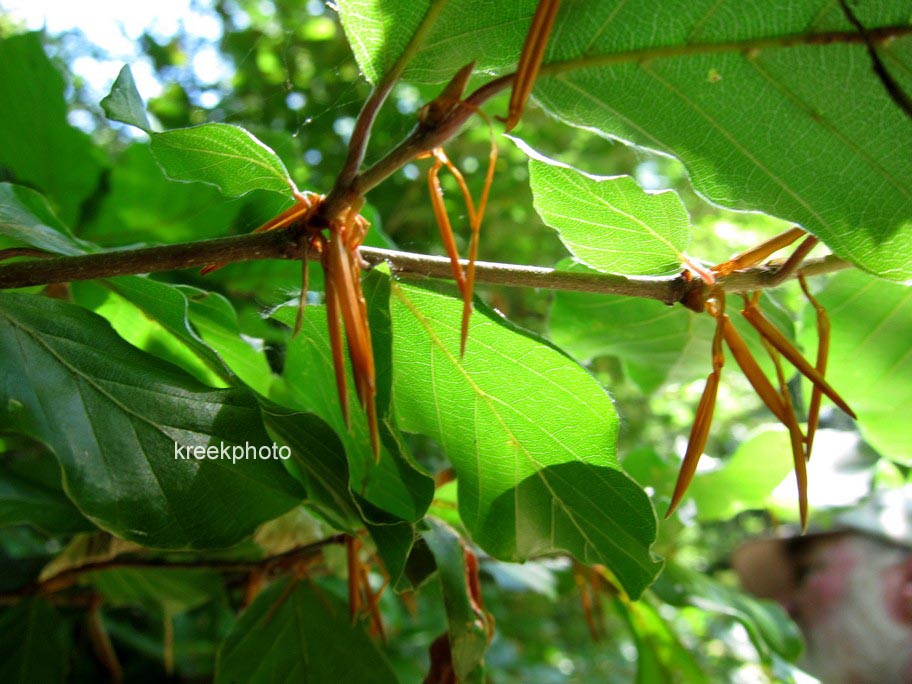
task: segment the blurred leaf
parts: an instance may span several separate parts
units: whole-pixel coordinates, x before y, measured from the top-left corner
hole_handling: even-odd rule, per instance
[[[155,161],[149,143],[132,143],[118,155],[108,178],[109,189],[100,199],[98,208],[79,229],[81,236],[107,246],[119,246],[145,242],[179,242],[226,236],[237,220],[244,203],[237,201],[226,201],[217,188],[206,185],[177,182],[168,178]],[[248,225],[250,231],[259,224],[253,223]]]
[[[458,682],[485,682],[484,665],[484,655],[488,645],[487,623],[488,617],[480,611],[471,594],[467,572],[467,550],[462,540],[454,530],[441,521],[426,518],[428,529],[421,534],[434,557],[443,592],[443,598],[447,613],[448,633],[452,662]]]
[[[104,597],[106,603],[112,606],[139,606],[171,616],[195,608],[222,594],[222,579],[214,570],[170,568],[117,568],[90,573],[86,577]]]
[[[667,621],[646,601],[624,603],[616,602],[617,611],[625,620],[634,638],[637,651],[637,684],[675,683],[688,684],[710,682],[709,677],[701,669],[693,653],[683,644]]]
[[[124,65],[118,75],[109,93],[100,103],[106,115],[110,119],[131,125],[149,133],[151,132],[151,127],[146,114],[144,104],[135,84],[129,65]]]
[[[394,283],[392,302],[396,410],[404,429],[432,436],[446,453],[458,475],[460,516],[475,541],[494,557],[518,562],[542,554],[567,551],[586,563],[602,563],[610,567],[630,594],[636,596],[652,581],[662,565],[652,559],[649,548],[655,537],[655,515],[645,493],[619,469],[615,457],[617,419],[610,398],[592,377],[566,356],[476,303],[465,357],[458,357],[461,302],[431,286]]]
[[[90,245],[74,238],[67,227],[56,217],[43,196],[29,188],[8,183],[0,183],[0,237],[7,239],[0,241],[5,246],[28,246],[61,255],[78,255],[92,250]]]
[[[630,297],[570,292],[557,292],[554,298],[549,318],[549,335],[556,344],[583,361],[606,355],[619,357],[631,376],[643,393],[651,393],[667,382],[687,382],[706,374],[710,366],[710,351],[714,325],[711,316],[697,314],[682,307],[670,307],[658,301]]]
[[[0,461],[0,527],[21,524],[29,524],[48,534],[54,535],[58,534],[63,535],[92,530],[94,526],[84,517],[66,496],[60,487],[58,474],[56,487],[51,486],[39,475],[34,473],[37,459],[29,459],[29,462],[13,464]]]
[[[555,229],[568,250],[590,268],[604,272],[638,275],[655,275],[677,272],[681,267],[681,255],[690,241],[690,220],[682,201],[675,191],[647,193],[629,176],[595,177],[541,155],[520,140],[513,139],[529,157],[530,182],[536,210],[547,225]]]
[[[11,684],[33,684],[37,682],[52,684],[65,681],[68,667],[68,644],[62,629],[62,618],[48,599],[42,596],[25,599],[0,614],[0,681]]]
[[[726,520],[747,509],[765,508],[772,491],[792,472],[793,464],[788,433],[784,425],[762,427],[753,432],[719,468],[707,473],[698,473],[691,483],[688,494],[697,504],[699,520]]]
[[[0,296],[0,315],[6,321],[0,328],[0,389],[0,423],[45,442],[54,451],[64,471],[66,491],[85,515],[108,531],[143,544],[165,548],[226,546],[239,541],[257,525],[291,508],[301,497],[300,489],[277,460],[204,461],[175,457],[179,448],[235,445],[259,447],[270,445],[256,403],[246,390],[209,390],[180,370],[124,343],[102,319],[77,307],[44,297],[4,294]]]
[[[218,123],[212,123],[153,134],[151,144],[153,154],[166,175],[174,180],[203,182],[218,187],[223,194],[236,197],[258,189],[267,190],[290,196],[296,189],[283,163],[275,152],[244,129],[233,125]]]
[[[90,136],[70,126],[67,120],[68,107],[64,99],[66,85],[61,75],[45,54],[40,33],[36,32],[0,39],[0,102],[4,103],[0,113],[0,178],[29,186],[44,193],[65,223],[73,223],[77,217],[80,206],[95,188],[102,170],[103,154],[93,146]]]
[[[682,606],[690,605],[702,610],[732,617],[744,626],[753,644],[764,661],[770,663],[773,652],[790,661],[796,661],[802,650],[803,644],[798,628],[778,603],[770,601],[761,601],[720,583],[706,574],[689,569],[678,564],[668,562],[662,575],[653,588],[658,597],[671,605]]]
[[[883,282],[856,271],[846,271],[830,277],[816,297],[827,308],[831,326],[831,343],[827,379],[846,400],[858,416],[858,425],[866,440],[887,457],[907,465],[912,464],[912,425],[907,419],[908,406],[912,406],[912,356],[909,342],[912,338],[912,288]],[[816,325],[812,311],[809,307],[801,337],[805,350],[816,349]],[[815,354],[811,350],[806,355],[813,360]]]
[[[247,684],[291,682],[350,682],[388,684],[398,681],[388,662],[360,624],[352,625],[347,608],[341,601],[320,587],[305,581],[286,580],[275,583],[261,593],[241,615],[220,649],[217,660],[215,682],[219,684]]]

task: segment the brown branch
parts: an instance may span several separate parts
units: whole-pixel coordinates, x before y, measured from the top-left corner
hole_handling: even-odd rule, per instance
[[[400,56],[393,65],[383,76],[376,85],[365,102],[356,121],[349,143],[347,158],[322,209],[324,216],[329,216],[332,209],[337,213],[353,203],[354,198],[359,196],[355,181],[364,158],[372,127],[378,113],[392,89],[419,48],[446,4],[445,0],[432,3],[428,8],[425,15]]]
[[[0,593],[0,605],[8,604],[20,600],[25,596],[36,594],[50,595],[69,588],[82,576],[88,573],[106,570],[129,568],[150,568],[166,570],[181,569],[206,569],[224,573],[245,573],[257,570],[267,572],[290,565],[299,560],[313,557],[320,553],[322,547],[343,543],[348,535],[338,534],[312,543],[294,548],[288,551],[261,559],[248,561],[201,559],[183,561],[164,558],[146,558],[134,556],[127,556],[91,562],[64,570],[42,581],[27,585],[16,591]]]
[[[281,230],[166,246],[0,264],[0,289],[18,288],[52,283],[105,278],[131,274],[141,274],[197,267],[216,262],[228,262],[264,259],[300,259],[303,254],[294,229]],[[476,265],[476,283],[620,295],[647,298],[673,304],[699,285],[699,281],[688,282],[680,275],[658,277],[632,276],[586,272],[571,272],[539,267],[478,261]],[[363,259],[373,265],[386,262],[396,276],[450,279],[452,274],[449,258],[361,246],[360,252]],[[775,287],[775,269],[760,266],[733,273],[720,281],[726,291],[737,292]],[[851,267],[850,263],[836,256],[806,261],[799,272],[805,275],[816,275]]]

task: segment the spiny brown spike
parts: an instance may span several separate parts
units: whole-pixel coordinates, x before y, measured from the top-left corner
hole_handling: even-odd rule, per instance
[[[818,346],[816,365],[816,369],[823,377],[826,373],[828,362],[830,335],[830,325],[826,309],[811,294],[804,276],[799,275],[798,280],[805,295],[816,311],[817,324]],[[812,451],[815,434],[819,423],[819,417],[822,393],[818,386],[814,384],[809,404],[807,434],[805,439],[806,449],[806,459],[810,458]]]
[[[762,313],[757,305],[755,297],[741,312],[754,328],[801,373],[806,377],[835,403],[841,409],[855,420],[856,415],[843,399],[826,381],[819,371],[810,365],[792,344],[785,337]]]
[[[302,285],[293,333],[293,337],[297,336],[301,329],[303,321],[303,317],[307,303],[309,284],[309,243],[305,241],[302,257]]]
[[[340,315],[340,306],[334,283],[336,278],[333,273],[331,264],[327,262],[324,264],[325,284],[325,296],[327,312],[327,324],[332,355],[335,379],[340,406],[346,426],[350,428],[351,424],[347,392],[347,386]],[[328,253],[324,251],[324,259]]]
[[[337,297],[344,325],[355,382],[361,404],[368,414],[371,439],[375,459],[379,460],[380,449],[379,432],[375,412],[368,408],[375,400],[375,374],[370,333],[360,286],[360,271],[355,253],[349,251],[346,240],[357,215],[352,208],[342,225],[332,227],[327,247],[329,268],[327,275],[334,279],[333,289]]]
[[[765,338],[761,340],[767,350],[774,364],[780,389],[780,395],[786,411],[786,419],[785,424],[788,429],[799,499],[799,511],[802,529],[802,533],[806,532],[808,520],[808,484],[805,451],[805,441],[800,429],[794,409],[778,352]]]
[[[434,150],[435,162],[428,174],[429,191],[435,216],[444,245],[451,262],[451,268],[461,295],[465,296],[466,286],[465,275],[460,262],[450,221],[444,204],[443,193],[439,179],[439,170],[447,161],[443,150]]]
[[[707,301],[707,308],[716,318],[716,328],[712,348],[713,370],[707,379],[696,414],[690,435],[687,448],[678,476],[670,504],[665,516],[666,520],[672,514],[679,504],[694,475],[700,458],[706,446],[715,406],[721,371],[724,364],[724,354],[722,348],[724,330],[723,319],[724,299],[715,304],[713,300]]]
[[[814,236],[808,235],[782,265],[778,267],[772,279],[771,284],[776,286],[796,272],[806,257],[818,243],[818,239]]]
[[[507,118],[505,120],[505,132],[509,132],[518,122],[522,115],[525,104],[532,90],[543,60],[544,54],[560,4],[560,0],[540,0],[534,15],[522,50],[513,85]]]
[[[783,424],[787,424],[788,420],[785,407],[779,394],[765,375],[727,315],[723,315],[723,330],[725,340],[736,361],[758,395],[772,412]]]
[[[804,230],[798,227],[793,228],[735,256],[728,260],[712,267],[712,271],[719,277],[723,277],[735,271],[747,268],[756,264],[780,249],[784,248],[806,234]]]
[[[418,112],[419,125],[429,128],[439,125],[451,113],[462,104],[462,95],[474,69],[475,62],[473,61],[462,67],[440,93],[437,97],[423,106]]]
[[[488,121],[491,141],[488,165],[483,188],[477,210],[471,224],[472,232],[470,244],[468,266],[466,270],[466,285],[467,295],[464,299],[464,307],[461,327],[460,354],[464,357],[468,333],[469,319],[471,314],[475,277],[475,267],[477,259],[479,246],[481,225],[486,208],[493,179],[496,168],[497,156],[497,147],[490,122],[485,115],[484,119]]]

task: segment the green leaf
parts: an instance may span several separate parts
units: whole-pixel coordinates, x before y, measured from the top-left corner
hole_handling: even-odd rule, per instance
[[[341,0],[338,4],[341,20],[358,63],[368,80],[374,83],[399,59],[428,12],[435,11],[436,17],[429,33],[405,71],[405,78],[418,83],[440,83],[449,81],[461,66],[475,60],[477,73],[508,68],[516,63],[535,7],[535,0],[499,3],[494,12],[490,3],[479,0],[423,0],[389,3],[378,0]]]
[[[719,469],[706,473],[697,473],[687,493],[697,503],[698,517],[702,520],[729,520],[742,510],[766,507],[769,495],[794,470],[788,433],[784,426],[769,426],[757,430],[744,440]]]
[[[839,254],[868,271],[899,282],[912,277],[912,164],[912,142],[907,115],[896,105],[873,70],[865,46],[836,3],[802,0],[790,3],[788,12],[770,13],[765,1],[693,3],[682,0],[648,0],[636,3],[562,3],[533,95],[557,119],[624,142],[670,154],[683,161],[698,192],[714,203],[730,208],[762,211],[802,225]],[[537,2],[499,3],[495,12],[485,0],[450,0],[404,74],[414,82],[448,82],[458,67],[474,59],[481,74],[514,70]],[[391,3],[379,0],[351,0],[340,4],[342,20],[360,66],[371,79],[401,55],[431,1]],[[912,92],[912,45],[906,0],[864,0],[854,10],[868,31],[884,30],[894,37],[878,42],[878,52],[904,91]],[[846,93],[851,93],[856,106],[846,107]]]
[[[173,286],[144,277],[124,276],[95,282],[76,282],[71,284],[74,301],[108,320],[117,333],[129,343],[160,358],[178,365],[209,386],[224,387],[230,374],[216,352],[206,345],[189,323],[187,299],[181,291]]]
[[[609,565],[630,595],[638,596],[661,568],[648,551],[655,535],[655,515],[645,493],[619,469],[615,456],[617,418],[609,396],[585,370],[555,349],[477,304],[465,357],[459,358],[459,334],[462,306],[458,300],[431,287],[392,282],[395,407],[403,428],[432,436],[449,457],[458,476],[460,517],[476,542],[497,559],[517,561],[552,552],[569,552],[584,562]]]
[[[117,568],[88,574],[87,578],[105,598],[106,603],[112,606],[141,606],[148,610],[162,613],[171,616],[193,609],[224,593],[221,577],[213,570],[171,568]]]
[[[770,662],[774,653],[790,661],[795,661],[802,651],[802,640],[798,627],[791,621],[782,607],[771,601],[759,601],[720,583],[704,573],[688,569],[675,563],[668,563],[662,575],[654,586],[654,591],[664,602],[678,606],[692,605],[702,610],[732,617],[744,626],[753,644],[764,661]]]
[[[206,344],[217,353],[224,364],[246,385],[263,396],[267,396],[275,378],[265,356],[263,341],[242,336],[239,329],[237,314],[230,302],[219,294],[188,287],[181,288],[189,302],[189,316],[195,329]]]
[[[711,316],[697,314],[682,307],[671,307],[656,301],[630,297],[569,292],[557,292],[554,298],[549,319],[549,335],[556,344],[584,362],[599,356],[616,356],[621,359],[630,376],[644,393],[651,393],[667,382],[691,381],[706,374],[710,367],[710,350],[714,326]]]
[[[158,163],[169,178],[180,181],[208,183],[217,187],[225,195],[237,197],[257,189],[268,190],[289,196],[297,190],[286,168],[276,153],[243,128],[229,124],[212,123],[152,134],[151,149]]]
[[[280,404],[294,410],[314,413],[332,426],[344,445],[349,465],[350,488],[359,498],[396,519],[413,522],[423,517],[433,495],[433,480],[414,464],[394,426],[384,418],[388,413],[391,368],[387,278],[375,270],[363,281],[363,287],[368,306],[376,370],[377,404],[382,444],[380,461],[376,464],[372,451],[366,417],[358,402],[353,382],[349,380],[351,430],[346,426],[339,405],[328,335],[325,306],[310,305],[306,308],[301,331],[290,343],[282,377],[275,385],[270,398]],[[273,316],[291,327],[294,323],[297,307],[282,307]],[[381,523],[392,522],[376,511],[362,511],[370,521]]]
[[[467,550],[457,532],[439,520],[427,518],[428,529],[422,535],[435,559],[443,591],[444,603],[446,608],[452,661],[458,682],[481,682],[485,681],[484,666],[484,655],[488,645],[488,636],[486,626],[488,618],[475,607],[469,588],[467,573],[466,556]]]
[[[684,161],[696,189],[708,199],[725,207],[763,211],[797,223],[819,237],[834,251],[864,269],[893,280],[912,278],[912,255],[906,247],[912,237],[912,141],[908,118],[895,104],[872,69],[866,49],[836,3],[824,6],[816,0],[791,3],[787,13],[770,14],[764,2],[739,3],[735,12],[691,3],[654,0],[621,7],[570,5],[554,29],[546,61],[556,63],[578,60],[579,67],[538,81],[534,94],[545,108],[564,121],[673,155]],[[861,3],[856,10],[868,30],[891,26],[906,35],[878,48],[907,92],[912,84],[907,73],[912,61],[908,4],[899,0]],[[801,40],[828,31],[842,32],[843,38]],[[846,92],[851,92],[857,107],[845,107]]]
[[[177,182],[165,177],[153,156],[150,143],[133,143],[118,155],[108,178],[109,189],[100,199],[98,209],[80,228],[80,236],[108,246],[124,246],[142,242],[180,242],[227,236],[234,225],[239,230],[251,230],[259,224],[253,221],[237,225],[242,203],[235,201],[227,202],[216,187],[201,184]],[[271,199],[276,196],[272,193],[265,193]]]
[[[166,548],[227,546],[240,540],[258,524],[275,517],[295,505],[303,493],[277,460],[201,460],[183,458],[190,447],[270,446],[256,402],[246,390],[210,390],[182,371],[123,342],[103,319],[80,308],[44,297],[4,294],[0,296],[0,423],[44,442],[53,450],[63,469],[66,492],[83,513],[102,528],[145,545]]]
[[[6,103],[0,110],[0,166],[2,177],[39,190],[49,198],[55,210],[66,223],[73,223],[77,217],[80,205],[96,187],[102,168],[102,154],[95,149],[89,136],[70,126],[67,120],[68,107],[64,99],[65,83],[61,75],[45,54],[41,42],[41,33],[36,32],[14,36],[0,40],[0,102]]]
[[[46,597],[35,597],[26,599],[0,614],[0,681],[11,684],[23,684],[64,682],[68,667],[68,653],[67,642],[62,629],[62,618]]]
[[[341,601],[318,585],[302,582],[291,584],[294,580],[277,582],[261,593],[240,617],[218,653],[215,682],[219,684],[249,684],[290,682],[350,682],[388,684],[398,681],[388,662],[360,624],[352,625],[347,608]]]
[[[28,246],[56,254],[69,256],[82,254],[90,250],[90,245],[76,239],[65,225],[56,217],[43,196],[29,188],[8,183],[0,183],[0,234],[4,239],[4,246]]]
[[[693,684],[709,682],[709,677],[702,670],[693,653],[682,643],[670,625],[655,608],[645,601],[622,603],[616,600],[614,604],[618,613],[626,622],[633,636],[637,651],[637,684],[654,684],[658,682],[671,682]]]
[[[652,275],[672,273],[680,270],[683,252],[690,240],[690,220],[682,201],[675,191],[646,192],[629,176],[601,177],[593,176],[541,155],[519,140],[513,140],[529,157],[529,172],[534,206],[545,224],[556,230],[567,249],[584,264],[598,271],[636,275]]]
[[[267,427],[292,449],[294,467],[293,471],[306,486],[308,503],[336,529],[352,532],[360,525],[360,515],[349,489],[348,465],[343,445],[331,427],[316,415],[309,413],[287,413],[268,405],[263,407],[264,420]]]
[[[129,65],[124,65],[118,75],[109,93],[100,103],[106,115],[110,119],[131,125],[149,133],[151,132],[151,126],[147,117],[144,104],[135,84]]]
[[[55,486],[42,476],[39,458],[34,458],[22,463],[0,462],[0,526],[23,524],[29,524],[48,534],[59,534],[64,535],[93,530],[94,526],[85,518],[65,495],[60,487],[59,474],[55,473],[57,481]],[[58,469],[52,459],[53,468]]]
[[[414,525],[403,521],[390,524],[374,524],[367,521],[366,526],[376,547],[390,581],[390,585],[398,592],[417,587],[411,581],[411,577],[405,576],[407,564],[411,559],[410,555],[415,547],[417,534]]]
[[[858,415],[858,425],[866,440],[888,458],[908,465],[912,464],[912,425],[907,419],[908,407],[912,405],[912,356],[909,352],[909,342],[912,338],[912,287],[885,283],[855,271],[845,271],[830,278],[816,297],[827,308],[831,326],[831,343],[827,378]],[[800,339],[809,359],[815,359],[816,337],[816,324],[813,311],[809,307]],[[822,407],[833,406],[825,398]]]

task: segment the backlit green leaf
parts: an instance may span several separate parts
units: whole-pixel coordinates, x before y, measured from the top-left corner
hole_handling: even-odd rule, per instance
[[[827,309],[831,325],[831,344],[827,378],[846,400],[858,416],[858,425],[866,440],[887,457],[906,464],[912,464],[912,425],[907,419],[908,406],[912,406],[912,355],[909,350],[912,337],[912,287],[888,284],[855,271],[847,271],[833,276],[816,296]],[[801,340],[809,358],[814,359],[817,340],[813,310],[809,309],[806,315]],[[832,403],[824,399],[824,409]]]
[[[685,163],[696,189],[709,200],[729,208],[759,210],[802,225],[838,253],[870,272],[899,281],[912,278],[912,164],[912,142],[908,116],[897,106],[872,68],[865,46],[837,3],[815,0],[791,2],[787,12],[771,11],[765,0],[723,1],[648,0],[644,2],[563,2],[550,38],[534,97],[558,119],[609,137],[676,156]],[[514,69],[537,2],[500,3],[495,11],[483,0],[450,0],[404,74],[416,82],[446,83],[461,65],[476,59],[479,72],[506,72]],[[341,3],[342,18],[362,69],[373,78],[397,59],[432,2],[353,0]],[[905,0],[864,0],[851,6],[866,30],[882,32],[876,48],[901,88],[912,92],[912,32]]]
[[[240,196],[257,189],[267,190],[290,196],[296,189],[286,168],[276,153],[243,128],[229,124],[211,123],[192,127],[172,130],[154,134],[151,141],[152,152],[166,175],[174,180],[204,182],[218,187],[224,195]]]
[[[594,177],[541,155],[517,140],[518,145],[529,157],[530,182],[536,210],[547,225],[557,230],[562,241],[571,253],[584,264],[598,271],[636,275],[649,275],[670,273],[680,270],[683,252],[690,240],[690,220],[680,197],[674,192],[646,193],[630,176]]]
[[[497,558],[516,561],[565,550],[584,562],[608,564],[630,594],[637,595],[652,581],[661,566],[651,558],[649,548],[655,536],[655,515],[644,492],[619,469],[615,456],[617,420],[610,398],[591,376],[570,359],[532,335],[519,330],[489,310],[477,310],[473,316],[465,358],[459,357],[460,302],[437,289],[393,282],[391,302],[394,333],[395,406],[403,428],[432,436],[449,457],[458,476],[460,516],[476,542]]]

